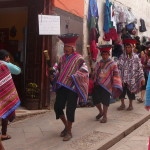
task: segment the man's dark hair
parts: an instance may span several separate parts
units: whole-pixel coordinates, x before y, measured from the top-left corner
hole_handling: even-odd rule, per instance
[[[133,45],[129,43],[125,43],[124,46],[131,46]]]
[[[9,56],[9,53],[6,51],[8,50],[1,49],[0,52],[0,60],[4,60],[6,56],[7,58]]]

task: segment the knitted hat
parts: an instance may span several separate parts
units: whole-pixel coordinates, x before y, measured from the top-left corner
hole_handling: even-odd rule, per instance
[[[133,45],[137,43],[138,42],[134,39],[130,38],[128,39],[124,39],[123,42],[125,44],[132,44]]]
[[[69,34],[63,34],[57,37],[65,44],[63,45],[74,47],[76,46],[76,40],[78,39],[79,35],[80,34],[67,33]]]
[[[109,45],[100,45],[96,47],[101,51],[99,52],[110,52],[110,49],[114,46],[107,44]]]

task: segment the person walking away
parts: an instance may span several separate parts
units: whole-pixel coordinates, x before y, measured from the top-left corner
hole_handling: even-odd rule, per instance
[[[110,102],[110,96],[114,97],[112,98],[118,98],[122,91],[122,84],[118,69],[116,62],[113,61],[109,58],[110,54],[110,50],[112,47],[112,45],[101,45],[98,47],[101,53],[102,59],[98,62],[97,63],[94,70],[94,83],[93,96],[93,100],[94,104],[97,108],[99,112],[95,119],[99,120],[102,116],[103,117],[101,121],[99,122],[103,123],[106,123],[107,121],[107,113]],[[103,105],[103,109],[101,105],[101,103]]]
[[[144,75],[141,62],[138,56],[138,55],[133,52],[134,44],[136,44],[136,40],[131,38],[129,39],[125,39],[123,40],[124,46],[124,52],[120,57],[118,61],[118,67],[120,71],[121,76],[123,85],[123,92],[120,97],[121,101],[121,103],[120,107],[116,108],[119,110],[124,110],[125,108],[125,101],[124,103],[125,96],[127,93],[129,100],[129,105],[127,109],[128,111],[133,110],[133,101],[135,98],[135,93],[137,93],[139,92],[141,88],[145,83]]]
[[[0,87],[0,118],[2,118],[2,131],[1,140],[6,140],[11,138],[11,136],[9,135],[7,135],[7,131],[8,121],[13,121],[13,120],[15,117],[15,110],[20,104],[19,96],[18,95],[12,78],[11,73],[16,75],[20,73],[21,73],[21,69],[15,65],[14,65],[11,63],[10,62],[9,53],[5,50],[0,50],[0,84],[1,82]]]
[[[77,101],[78,97],[82,99],[86,102],[88,93],[88,86],[89,82],[88,73],[88,69],[83,58],[80,54],[76,53],[75,49],[76,41],[79,35],[77,34],[70,33],[68,34],[64,34],[57,37],[64,43],[64,53],[65,53],[60,59],[58,66],[53,67],[54,70],[57,70],[55,74],[55,78],[51,77],[51,81],[53,81],[53,87],[56,91],[56,100],[54,105],[54,109],[56,114],[56,119],[60,118],[63,123],[65,127],[63,131],[61,132],[60,136],[63,137],[63,141],[69,141],[72,137],[72,133],[71,131],[75,116],[75,112],[77,105]],[[66,117],[63,111],[66,105]]]

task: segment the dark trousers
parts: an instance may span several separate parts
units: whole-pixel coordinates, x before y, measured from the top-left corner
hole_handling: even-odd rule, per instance
[[[66,112],[67,120],[71,122],[74,122],[75,115],[75,111],[77,106],[77,101],[78,97],[77,93],[74,92],[64,87],[61,87],[61,88],[57,90],[56,95],[56,101],[54,105],[54,109],[56,114],[56,119],[59,119],[60,117],[60,116],[64,115],[63,109],[64,109],[66,105]]]
[[[119,98],[122,99],[124,99],[126,94],[127,94],[127,95],[130,101],[131,100],[135,100],[135,94],[130,92],[127,86],[127,84],[124,84],[123,89],[123,91]]]
[[[6,135],[7,131],[8,121],[8,119],[2,119],[2,130],[1,128],[2,135]]]

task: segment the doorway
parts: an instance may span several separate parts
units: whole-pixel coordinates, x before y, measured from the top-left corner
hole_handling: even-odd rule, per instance
[[[13,75],[13,79],[17,90],[21,101],[22,101],[24,93],[24,82],[25,74],[26,52],[26,44],[27,36],[26,31],[28,16],[28,8],[26,7],[14,7],[12,8],[0,8],[0,21],[1,19],[0,26],[0,49],[6,49],[10,54],[11,63],[12,63],[20,67],[22,71],[23,72],[19,75]]]

